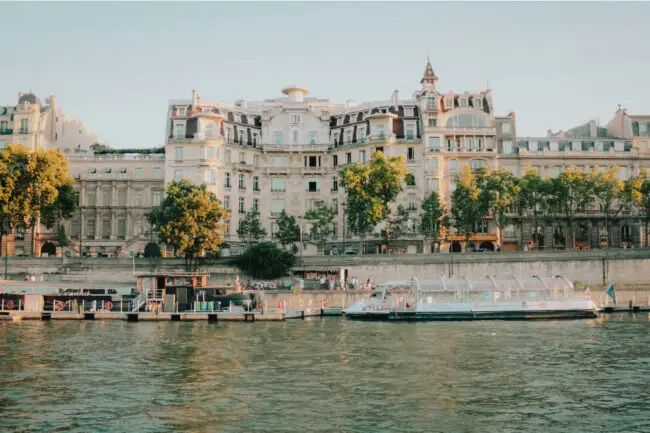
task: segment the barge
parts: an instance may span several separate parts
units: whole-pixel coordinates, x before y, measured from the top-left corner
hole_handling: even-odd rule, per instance
[[[582,293],[575,294],[573,283],[561,276],[549,277],[532,276],[527,278],[501,278],[487,277],[483,279],[457,278],[442,278],[420,281],[416,278],[409,280],[390,281],[382,284],[367,299],[354,303],[343,311],[347,318],[359,320],[412,321],[469,320],[528,320],[551,319],[575,319],[596,318],[598,313],[596,306],[589,296]]]

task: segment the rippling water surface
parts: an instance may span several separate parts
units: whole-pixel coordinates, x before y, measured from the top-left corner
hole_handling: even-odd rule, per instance
[[[87,432],[475,432],[650,432],[650,323],[647,315],[619,315],[588,321],[401,323],[365,323],[335,319],[273,323],[239,323],[223,324],[163,322],[157,323],[93,322],[0,322],[0,432],[70,431]]]

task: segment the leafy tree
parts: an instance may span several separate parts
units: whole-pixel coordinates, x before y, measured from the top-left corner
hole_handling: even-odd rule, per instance
[[[421,206],[423,212],[420,219],[419,232],[427,238],[432,240],[436,243],[439,243],[442,233],[442,229],[449,223],[444,216],[446,212],[436,191],[433,191],[422,201]]]
[[[611,248],[611,225],[613,220],[620,216],[622,212],[631,208],[633,202],[632,191],[619,177],[620,167],[613,166],[606,171],[593,171],[590,175],[587,180],[591,183],[590,188],[593,193],[593,197],[595,201],[599,206],[605,217],[605,225],[607,236],[607,246]]]
[[[78,194],[74,189],[72,184],[65,184],[59,187],[57,198],[51,205],[44,207],[41,211],[41,217],[40,221],[46,228],[50,229],[55,228],[55,240],[61,247],[65,247],[69,244],[65,229],[61,223],[72,218],[78,205]]]
[[[479,198],[481,205],[483,214],[492,216],[492,219],[495,223],[499,232],[499,239],[501,239],[502,230],[507,222],[507,215],[513,208],[517,199],[520,190],[520,186],[517,178],[509,171],[505,169],[491,170],[484,166],[476,171],[475,177],[480,191]]]
[[[451,212],[454,227],[457,232],[465,235],[466,244],[469,244],[469,238],[474,234],[477,223],[481,221],[485,215],[483,207],[480,200],[480,191],[476,183],[476,179],[469,166],[466,166],[462,174],[457,177],[457,185],[451,196],[452,206]]]
[[[245,239],[248,245],[258,242],[267,235],[267,231],[261,226],[260,215],[257,209],[246,213],[245,217],[239,221],[239,225],[237,231],[238,236],[242,239]]]
[[[573,224],[576,214],[583,209],[589,206],[592,201],[592,184],[588,182],[587,174],[569,168],[559,176],[550,180],[550,187],[549,192],[550,200],[550,204],[560,210],[567,222],[568,230],[568,238],[574,248],[575,244],[573,237]]]
[[[60,246],[62,247],[66,247],[69,245],[69,241],[64,227],[65,226],[58,224],[55,232],[53,236],[53,240]]]
[[[644,229],[645,239],[645,247],[649,246],[648,232],[650,225],[650,174],[646,169],[642,169],[639,175],[635,176],[627,181],[625,185],[625,188],[633,206],[635,207],[640,214],[645,230]]]
[[[389,244],[391,245],[403,238],[408,231],[409,213],[402,205],[398,205],[397,209],[395,213],[391,213],[387,219],[386,229],[384,231],[384,237]]]
[[[278,227],[278,231],[276,235],[283,248],[286,248],[287,245],[291,245],[300,240],[300,229],[294,216],[289,216],[284,209],[283,209],[276,221]]]
[[[279,248],[273,243],[261,243],[252,245],[246,249],[243,255],[235,258],[234,262],[237,267],[244,272],[256,278],[267,279],[279,278],[286,275],[295,264],[296,258],[291,252]]]
[[[156,207],[146,216],[163,242],[174,247],[177,254],[184,254],[187,269],[192,270],[196,267],[199,257],[206,251],[218,251],[220,246],[223,242],[223,236],[226,226],[225,221],[229,219],[229,212],[222,207],[220,200],[203,186],[197,186],[192,184],[186,179],[177,182],[173,182],[167,185],[166,196],[161,205]]]
[[[350,230],[360,236],[362,245],[361,252],[363,252],[363,243],[366,235],[380,222],[386,220],[390,212],[390,204],[394,202],[403,188],[402,183],[407,174],[404,157],[396,157],[388,158],[384,156],[383,152],[375,152],[368,164],[355,164],[344,169],[341,173],[342,182],[347,194],[347,220]]]
[[[539,227],[540,212],[548,214],[553,210],[548,205],[548,198],[550,190],[550,182],[544,179],[540,176],[538,171],[529,167],[526,171],[525,174],[519,181],[520,190],[518,195],[518,199],[515,203],[519,209],[522,217],[520,220],[520,234],[523,234],[523,217],[529,218],[533,218],[533,241],[538,243],[537,234],[537,227]],[[523,237],[519,242],[523,245]]]
[[[311,223],[309,235],[311,241],[320,248],[324,248],[330,238],[333,234],[334,221],[335,215],[334,211],[326,202],[319,200],[315,204],[314,208],[305,214],[305,219]]]
[[[153,242],[149,242],[145,247],[144,252],[144,257],[147,258],[158,258],[162,256],[162,251],[160,247],[157,243]]]

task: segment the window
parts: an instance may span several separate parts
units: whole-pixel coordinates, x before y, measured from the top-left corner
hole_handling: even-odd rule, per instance
[[[439,189],[439,179],[433,178],[428,178],[427,181],[427,189],[430,191],[438,191]]]
[[[457,160],[455,159],[451,159],[449,162],[449,172],[452,173],[456,173],[457,169]]]
[[[271,205],[271,214],[276,216],[280,214],[285,208],[285,201],[283,200],[272,200]]]
[[[467,105],[467,100],[466,98],[462,98],[461,101],[461,107],[466,107]]]
[[[484,127],[484,123],[483,118],[478,115],[474,114],[463,113],[452,116],[447,120],[446,125],[448,127]]]
[[[178,107],[178,115],[181,116],[185,116],[186,112],[186,107]]]
[[[280,168],[285,166],[285,157],[273,157],[273,167]]]
[[[4,133],[9,130],[8,125],[8,121],[0,121],[0,134]]]
[[[183,148],[181,147],[176,147],[175,150],[175,160],[178,161],[183,161]]]
[[[366,162],[366,154],[365,150],[361,150],[360,152],[359,150],[359,162],[363,162],[362,163]]]
[[[478,152],[482,151],[483,145],[483,140],[481,138],[477,138],[476,141],[476,149]]]
[[[452,151],[453,149],[453,140],[451,139],[447,139],[447,151]]]
[[[243,131],[240,131],[239,134],[239,139],[238,143],[243,145],[244,143],[244,138]]]
[[[512,141],[503,141],[502,150],[503,154],[511,154],[512,152]]]
[[[204,183],[208,185],[216,184],[215,183],[215,173],[217,173],[213,170],[205,170],[203,173],[204,179]]]
[[[408,201],[407,210],[410,211],[415,211],[417,210],[416,201],[416,195],[414,194],[409,194],[408,197]]]
[[[92,168],[93,169],[89,169],[88,174],[88,179],[96,179],[96,169]]]
[[[331,208],[333,212],[333,213],[338,215],[338,199],[334,198],[333,200],[332,198],[332,203]]]
[[[316,132],[310,132],[309,135],[309,144],[311,145],[315,145],[317,142],[317,136]]]
[[[110,207],[111,205],[111,198],[112,194],[111,189],[103,189],[102,192],[102,205],[106,207]]]
[[[384,139],[385,137],[385,132],[384,125],[379,125],[378,128],[378,134],[380,139]]]
[[[415,150],[413,147],[409,147],[407,150],[407,158],[409,161],[413,161],[415,158]]]
[[[351,152],[347,152],[346,155],[346,163],[349,164],[352,162],[352,156]]]
[[[427,99],[427,108],[434,109],[432,108],[436,108],[436,97],[434,96],[429,96]]]
[[[470,161],[470,166],[472,170],[476,170],[484,166],[485,164],[485,160],[479,159],[475,159]]]
[[[411,140],[415,139],[415,133],[413,125],[408,125],[406,128],[406,139]]]
[[[230,210],[230,196],[224,196],[223,204],[224,208]]]
[[[153,170],[153,179],[158,179],[156,180],[162,179],[163,175],[162,174],[162,168],[160,167],[154,167]]]
[[[639,136],[646,136],[647,134],[647,127],[646,123],[640,122],[639,125]]]
[[[360,143],[364,143],[365,139],[366,133],[365,127],[359,127],[357,137],[357,142]]]
[[[28,132],[29,120],[27,119],[21,119],[21,126],[20,133],[23,134],[27,134]]]
[[[152,206],[158,206],[161,204],[162,198],[162,191],[159,191],[156,190],[152,191]]]
[[[437,125],[437,119],[435,118],[429,118],[428,121],[428,127],[433,128],[435,128]]]
[[[553,166],[553,176],[554,178],[559,177],[562,171],[562,167],[560,166]]]
[[[404,109],[404,116],[407,117],[414,117],[414,110],[412,107],[408,107]]]
[[[254,155],[253,163],[255,168],[259,168],[260,164],[260,156],[258,155]]]
[[[489,225],[488,221],[484,220],[480,221],[478,221],[475,225],[475,233],[480,234],[484,234],[488,233],[489,229]]]
[[[97,205],[96,200],[96,190],[89,190],[88,193],[88,206],[95,206]]]
[[[648,142],[646,141],[641,141],[640,144],[640,148],[643,149],[647,149],[648,147]]]
[[[87,220],[86,229],[86,236],[90,238],[94,238],[95,237],[96,229],[96,220],[93,218],[91,218]]]
[[[511,124],[507,122],[503,122],[505,123],[501,123],[501,132],[504,133],[511,133]]]
[[[259,178],[258,176],[254,176],[253,179],[253,191],[260,191],[259,182]]]
[[[106,168],[104,171],[104,178],[112,178],[112,169],[110,168]]]
[[[126,206],[126,199],[127,195],[126,193],[126,189],[120,189],[118,192],[118,206]]]
[[[136,168],[135,171],[135,178],[138,179],[143,179],[143,173],[144,175],[143,168]],[[182,169],[181,171],[181,178],[182,176]]]
[[[110,238],[111,230],[111,221],[107,219],[102,220],[102,236],[105,240]]]
[[[240,197],[239,200],[239,207],[238,209],[239,213],[245,213],[245,199],[244,197]]]
[[[507,224],[504,230],[505,237],[511,238],[515,237],[515,226],[512,224]]]
[[[333,155],[332,160],[332,165],[333,167],[337,167],[338,165],[338,155]]]
[[[225,187],[227,188],[231,188],[231,173],[227,172],[225,174]]]
[[[179,182],[183,177],[183,170],[178,169],[174,171],[174,180],[175,182]]]
[[[252,210],[255,212],[259,212],[259,199],[255,198],[254,200],[253,198],[253,203]]]
[[[304,159],[304,163],[305,167],[320,167],[321,165],[321,158],[316,156],[305,156]]]
[[[319,182],[320,181],[314,180],[307,180],[307,186],[306,190],[309,192],[318,192],[320,191]]]
[[[352,142],[353,132],[351,129],[348,129],[346,132],[346,138],[345,142],[347,143],[351,143]]]
[[[279,145],[283,144],[283,134],[281,131],[277,131],[275,132],[274,133],[274,144]]]
[[[185,137],[185,125],[183,124],[176,124],[176,133],[175,135],[176,139],[184,139]]]
[[[117,230],[117,236],[122,239],[125,238],[126,234],[126,220],[124,219],[118,219]]]
[[[429,165],[432,170],[438,170],[439,166],[439,159],[437,158],[433,158],[429,159]]]
[[[271,191],[274,192],[286,192],[285,179],[281,178],[272,178]]]
[[[293,133],[293,143],[295,144],[299,144],[299,132],[296,130],[294,130]]]
[[[206,147],[205,150],[205,159],[214,159],[215,157],[215,148],[213,147]]]
[[[428,140],[429,151],[438,152],[440,149],[440,137],[429,137]]]
[[[245,182],[245,175],[241,174],[239,176],[239,188],[240,190],[244,190],[246,189]]]
[[[291,121],[294,123],[299,123],[301,119],[300,115],[298,114],[295,114],[291,115]]]
[[[338,178],[335,176],[333,176],[332,179],[332,187],[331,191],[334,192],[338,191]]]
[[[621,180],[627,180],[628,178],[628,171],[627,167],[620,167],[619,178]]]

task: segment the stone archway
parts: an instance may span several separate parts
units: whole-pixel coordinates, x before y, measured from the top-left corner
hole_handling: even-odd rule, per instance
[[[57,248],[55,244],[51,242],[47,242],[42,245],[40,253],[41,256],[54,257],[56,256],[56,250]]]
[[[458,241],[453,241],[451,245],[450,246],[450,252],[453,253],[458,253],[462,252],[462,247],[460,242]]]
[[[479,250],[484,249],[491,251],[494,251],[495,248],[493,242],[487,241],[483,241],[485,242],[481,242],[479,246]]]

